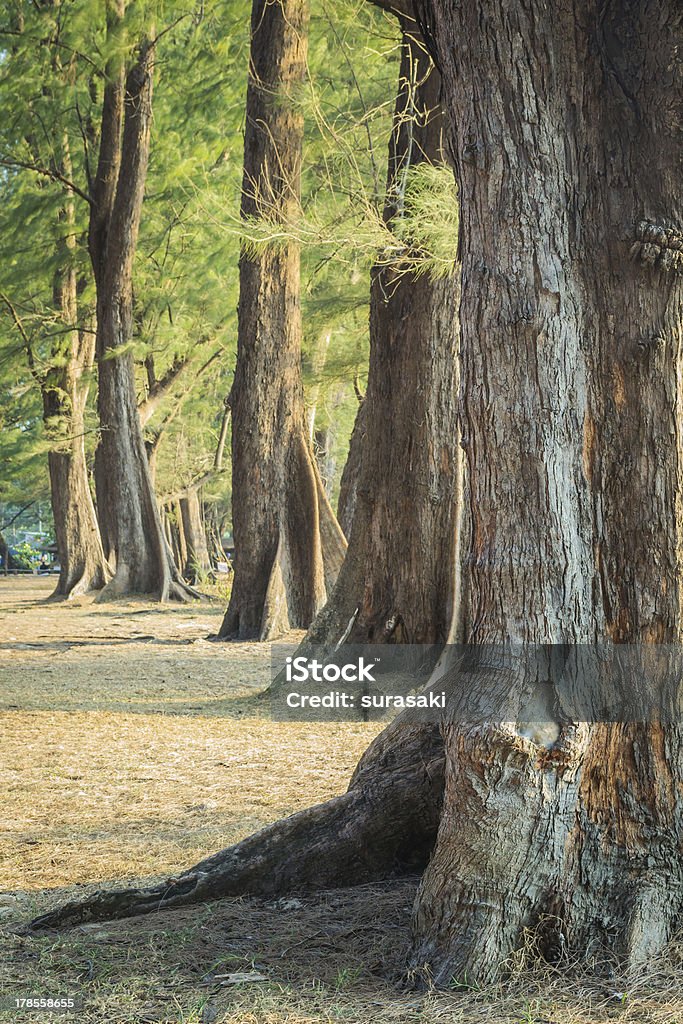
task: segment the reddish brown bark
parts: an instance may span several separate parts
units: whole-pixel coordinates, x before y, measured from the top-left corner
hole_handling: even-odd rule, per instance
[[[434,0],[421,6],[442,67],[446,101],[455,118],[454,144],[461,201],[463,273],[462,307],[463,439],[468,461],[470,540],[463,563],[463,630],[472,643],[681,643],[681,548],[678,524],[683,488],[680,391],[683,314],[681,208],[683,77],[678,52],[683,42],[680,11],[674,2],[586,3],[504,5],[487,0],[470,5]],[[661,952],[680,922],[683,873],[680,788],[683,780],[683,735],[680,726],[625,722],[563,727],[548,751],[509,728],[450,726],[446,729],[446,794],[438,841],[418,898],[412,964],[438,983],[489,981],[499,974],[506,958],[543,916],[553,918],[551,946],[574,956],[611,953],[631,967]],[[453,685],[479,685],[476,674]]]
[[[150,149],[153,77],[155,48],[151,32],[140,44],[134,61],[127,74],[117,53],[108,62],[102,116],[98,167],[92,187],[89,245],[97,292],[98,409],[101,433],[97,454],[96,485],[103,539],[115,565],[114,577],[101,594],[102,598],[130,592],[152,594],[162,601],[169,597],[183,598],[188,592],[173,562],[163,533],[137,408],[134,358],[128,346],[133,334],[132,270],[139,228]],[[108,29],[115,34],[124,9],[115,3],[108,8]]]
[[[232,395],[232,480],[235,571],[230,601],[220,632],[221,638],[269,638],[291,628],[307,627],[322,605],[339,569],[346,545],[322,486],[306,429],[301,363],[300,263],[298,245],[289,239],[276,247],[265,246],[257,252],[243,250],[240,261],[240,296],[238,314],[238,352]],[[286,227],[295,221],[299,212],[303,120],[293,95],[305,76],[309,11],[307,0],[254,0],[252,11],[252,39],[246,115],[242,217]]]
[[[452,620],[461,486],[457,415],[458,372],[457,361],[459,274],[436,280],[406,269],[411,254],[406,250],[399,266],[381,262],[373,269],[370,304],[370,361],[367,391],[357,417],[339,508],[346,525],[352,522],[348,551],[334,594],[309,631],[307,643],[335,644],[344,636],[351,642],[444,643]],[[390,223],[405,215],[403,191],[408,173],[422,162],[444,164],[444,123],[440,102],[440,81],[413,20],[404,19],[397,100],[390,148],[385,219]]]

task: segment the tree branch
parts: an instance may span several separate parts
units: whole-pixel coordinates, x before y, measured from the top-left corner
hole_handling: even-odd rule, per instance
[[[173,388],[189,369],[192,365],[191,356],[187,356],[182,359],[174,361],[172,365],[160,379],[154,381],[149,390],[146,398],[139,404],[138,409],[141,425],[143,429],[149,421],[163,399],[171,392]],[[196,371],[195,380],[204,373],[207,368],[219,357],[221,351],[217,351]]]
[[[34,379],[42,391],[44,383],[42,378],[36,368],[34,355],[32,345],[30,339],[14,306],[9,298],[4,292],[0,292],[0,299],[5,305],[11,316],[15,326],[19,332],[25,347],[29,369]]]
[[[8,521],[0,526],[0,531],[3,531],[13,524],[21,515],[36,503],[35,499],[29,502],[25,505]]]
[[[415,15],[412,0],[370,0],[371,3],[384,11],[397,17],[415,21]]]
[[[232,389],[224,401],[224,409],[214,461],[213,468],[214,472],[221,472],[223,468],[223,459],[231,413]]]
[[[39,175],[60,183],[91,206],[93,201],[89,195],[73,182],[57,171],[31,162],[18,160],[10,157],[0,156],[0,165],[8,168],[23,169],[29,170]]]

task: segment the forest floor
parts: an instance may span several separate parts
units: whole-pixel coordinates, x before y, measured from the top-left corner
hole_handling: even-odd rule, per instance
[[[169,607],[123,601],[101,606],[86,598],[74,603],[45,603],[55,578],[0,578],[0,886],[0,1020],[14,1022],[37,1017],[13,1008],[13,998],[76,996],[83,1004],[75,1015],[50,1014],[45,1020],[129,1024],[412,1024],[601,1024],[606,1021],[683,1024],[683,989],[680,962],[660,961],[627,985],[529,968],[520,955],[504,984],[489,990],[458,989],[447,993],[410,993],[400,987],[415,880],[278,899],[237,899],[125,921],[88,925],[60,934],[23,936],[20,926],[40,912],[99,887],[165,878],[278,818],[343,791],[358,758],[380,726],[368,723],[305,724],[272,722],[267,702],[257,698],[270,679],[270,653],[264,644],[216,644],[205,638],[219,627],[224,601]]]

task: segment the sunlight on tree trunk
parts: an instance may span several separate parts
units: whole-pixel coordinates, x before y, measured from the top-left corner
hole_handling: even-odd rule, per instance
[[[140,44],[135,62],[126,76],[119,56],[110,58],[103,104],[99,160],[91,208],[89,245],[97,291],[97,356],[99,376],[98,405],[101,434],[96,457],[99,464],[96,474],[98,504],[102,509],[102,525],[106,546],[114,562],[115,576],[99,595],[102,599],[129,593],[152,594],[162,601],[170,597],[184,599],[190,592],[176,568],[165,540],[155,495],[137,407],[134,358],[129,348],[133,333],[132,271],[143,200],[150,148],[154,46],[149,35]],[[123,10],[113,4],[107,18],[113,36]]]
[[[219,634],[221,638],[272,638],[291,628],[306,628],[322,606],[340,568],[346,544],[323,489],[307,431],[301,371],[300,261],[298,244],[286,238],[276,245],[266,244],[241,253],[238,350],[232,397],[232,443],[233,529],[235,545],[235,572],[229,605]],[[269,224],[281,235],[299,217],[303,120],[294,95],[305,76],[309,11],[307,0],[253,0],[251,58],[247,99],[242,206],[243,219],[256,218]]]
[[[457,419],[458,371],[457,367],[459,278],[457,273],[436,280],[400,266],[378,264],[371,275],[370,362],[367,391],[357,416],[348,457],[353,463],[344,474],[339,514],[352,523],[347,556],[331,599],[309,630],[307,643],[335,645],[344,635],[350,642],[444,643],[448,637],[453,611],[458,512],[460,505],[460,455]],[[405,187],[410,172],[423,163],[444,164],[444,124],[439,99],[440,81],[413,21],[404,18],[398,91],[390,146],[385,219],[395,225],[405,212]]]
[[[464,554],[463,633],[471,643],[678,643],[681,639],[681,415],[682,289],[672,250],[683,241],[672,227],[680,216],[681,124],[681,20],[673,2],[626,5],[568,4],[550,14],[546,4],[502,5],[488,0],[457,6],[435,0],[423,12],[439,54],[447,105],[455,116],[454,145],[461,199],[463,276],[462,308],[463,442],[468,459],[470,543]],[[504,728],[447,726],[445,803],[437,844],[417,900],[412,968],[437,984],[487,982],[497,977],[506,958],[545,915],[554,919],[552,948],[582,955],[614,952],[628,967],[658,953],[680,923],[683,874],[680,854],[683,735],[678,725],[612,724],[564,728],[548,750]],[[456,685],[478,686],[476,673]]]

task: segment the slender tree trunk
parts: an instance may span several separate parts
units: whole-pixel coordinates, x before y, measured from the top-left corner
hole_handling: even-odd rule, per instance
[[[359,403],[349,443],[349,449],[346,461],[341,476],[337,512],[338,521],[346,537],[350,538],[355,510],[358,486],[362,461],[362,454],[366,431],[367,407],[364,396]]]
[[[471,533],[463,585],[464,634],[472,643],[679,643],[681,638],[681,565],[680,519],[683,476],[681,367],[683,312],[681,210],[682,20],[675,2],[502,4],[487,0],[471,5],[432,0],[423,10],[442,68],[446,101],[453,113],[462,223],[463,285],[462,308],[463,439],[468,463]],[[680,923],[683,881],[680,785],[683,780],[682,732],[679,725],[616,723],[564,727],[547,750],[509,728],[468,728],[452,722],[445,731],[447,761],[444,809],[437,844],[418,897],[412,965],[438,983],[490,981],[529,928],[546,918],[541,934],[550,949],[585,954],[610,950],[631,966],[658,953]],[[478,685],[477,673],[457,686]]]
[[[223,638],[269,638],[289,628],[308,627],[338,575],[346,543],[322,488],[306,427],[301,368],[300,260],[298,246],[291,240],[281,245],[241,254],[237,361],[232,394],[232,478],[235,573],[229,605],[219,634]],[[303,118],[296,108],[294,93],[304,80],[307,46],[308,0],[253,0],[252,35],[246,118],[242,215],[288,227],[299,213]]]
[[[183,527],[187,550],[184,566],[184,574],[187,579],[195,583],[205,575],[211,568],[206,540],[205,526],[197,488],[190,488],[179,501]]]
[[[141,213],[150,147],[154,45],[147,39],[141,43],[136,60],[126,77],[117,56],[109,61],[104,97],[99,161],[92,193],[89,244],[97,291],[97,355],[99,376],[98,407],[101,431],[96,478],[106,544],[115,561],[115,575],[100,596],[105,597],[131,593],[153,594],[161,600],[171,597],[183,598],[188,592],[173,562],[162,529],[137,408],[134,359],[128,347],[133,331],[132,271]],[[109,12],[110,25],[114,30],[123,11],[113,4]]]
[[[42,392],[45,424],[53,445],[48,455],[52,507],[60,569],[60,574],[55,596],[75,597],[89,591],[103,588],[111,576],[104,554],[90,488],[84,441],[84,418],[88,389],[84,376],[92,366],[94,354],[94,340],[89,333],[80,331],[77,326],[77,294],[75,270],[67,265],[58,275],[55,284],[55,303],[66,329],[53,353],[53,365],[43,379]]]
[[[188,549],[184,527],[184,521],[181,509],[180,499],[172,500],[170,507],[172,514],[170,521],[170,525],[172,540],[170,547],[174,560],[175,564],[183,567],[187,564],[188,554]]]
[[[309,631],[307,641],[318,644],[337,643],[344,635],[351,642],[439,643],[447,640],[453,611],[460,468],[457,423],[457,339],[459,276],[436,280],[381,263],[372,272],[370,326],[370,361],[367,391],[357,417],[340,503],[340,512],[346,525],[353,516],[348,552],[334,594]],[[413,22],[405,17],[398,93],[390,153],[385,217],[389,222],[403,215],[403,191],[407,174],[419,162],[444,163],[443,122],[439,95],[440,81]]]
[[[53,347],[51,367],[43,379],[41,387],[46,428],[56,444],[48,454],[52,507],[60,569],[60,574],[55,596],[74,597],[92,590],[101,590],[112,576],[104,554],[91,492],[85,452],[85,411],[89,388],[87,376],[94,363],[95,339],[88,330],[78,326],[78,282],[73,260],[76,243],[75,233],[71,230],[64,234],[61,256],[62,268],[55,274],[54,303],[63,327]],[[59,170],[69,178],[73,176],[68,136],[63,138]],[[75,215],[72,197],[66,197],[61,217],[73,230]]]

